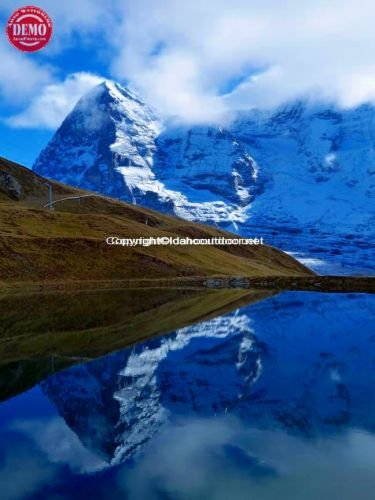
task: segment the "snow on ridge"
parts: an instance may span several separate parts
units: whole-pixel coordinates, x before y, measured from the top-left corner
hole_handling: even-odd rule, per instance
[[[37,160],[33,168],[39,173],[51,178],[194,221],[209,223],[250,236],[253,232],[262,233],[266,241],[287,250],[291,248],[287,240],[289,233],[294,248],[306,253],[312,246],[323,250],[312,258],[325,259],[340,232],[339,240],[345,242],[345,233],[356,239],[369,241],[373,235],[375,218],[371,216],[375,187],[375,150],[373,143],[375,128],[375,108],[369,105],[349,110],[339,110],[331,106],[316,106],[303,102],[290,103],[272,111],[253,110],[241,113],[227,128],[212,126],[179,126],[165,123],[134,93],[112,81],[105,81],[82,98]],[[370,267],[370,249],[361,241],[356,245],[357,258]],[[348,262],[351,258],[352,247],[340,244]]]

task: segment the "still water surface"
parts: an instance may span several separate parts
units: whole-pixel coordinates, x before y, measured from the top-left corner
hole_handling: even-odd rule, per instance
[[[271,297],[122,350],[88,361],[79,361],[67,368],[57,371],[55,363],[37,385],[4,401],[0,406],[0,490],[2,499],[96,499],[166,500],[291,499],[306,500],[325,499],[371,499],[375,488],[375,296],[363,294],[327,294],[291,292]]]

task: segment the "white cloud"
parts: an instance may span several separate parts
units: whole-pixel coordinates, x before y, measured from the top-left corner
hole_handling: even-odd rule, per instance
[[[49,463],[58,464],[68,464],[71,469],[80,473],[90,473],[101,470],[109,466],[107,463],[88,449],[86,449],[77,436],[67,425],[65,421],[60,417],[54,417],[50,419],[16,421],[11,428],[22,432],[35,442],[37,449],[45,456]]]
[[[8,500],[18,500],[21,498],[30,498],[41,488],[45,485],[53,483],[56,477],[56,468],[52,465],[48,463],[29,446],[25,445],[17,445],[1,451],[4,457],[0,464],[0,489],[2,497]]]
[[[38,6],[46,10],[52,18],[54,25],[53,37],[50,43],[44,50],[37,54],[29,54],[20,52],[8,43],[5,33],[0,36],[0,93],[7,106],[29,103],[31,96],[46,92],[45,86],[56,83],[56,75],[61,72],[65,74],[65,67],[57,68],[53,56],[78,43],[82,44],[82,38],[90,45],[90,36],[98,37],[101,33],[110,36],[115,21],[113,17],[115,12],[114,5],[115,0],[109,0],[105,3],[101,0],[39,0]],[[0,13],[4,26],[11,13],[18,7],[25,5],[23,0],[3,0],[0,5]],[[80,34],[80,41],[77,42],[76,34]]]
[[[117,78],[126,78],[141,91],[144,97],[167,114],[176,114],[188,120],[214,119],[235,108],[248,108],[252,106],[273,106],[290,99],[307,96],[333,100],[343,106],[354,106],[368,100],[375,101],[375,66],[373,61],[375,2],[364,0],[359,4],[350,0],[305,0],[290,0],[283,2],[276,0],[195,0],[183,3],[172,0],[139,0],[135,2],[125,2],[121,36],[116,37],[119,55],[114,57],[112,69]],[[231,78],[241,75],[251,67],[258,70],[229,95],[222,97],[219,92]]]
[[[106,23],[113,22],[113,17],[115,13],[115,6],[116,0],[66,0],[62,1],[58,0],[38,0],[37,5],[48,13],[52,20],[54,25],[54,38],[59,37],[64,34],[68,34],[75,30],[79,30],[85,32],[92,30],[97,30],[106,29]],[[25,5],[24,0],[2,0],[0,7],[0,13],[3,13],[4,17],[8,17],[17,8]]]
[[[7,123],[12,127],[31,128],[49,128],[54,129],[59,126],[68,113],[71,111],[81,96],[93,87],[103,81],[101,77],[87,73],[82,72],[69,75],[63,82],[50,84],[44,87],[38,95],[33,99],[25,110],[18,114],[7,119]]]
[[[205,498],[222,500],[231,499],[318,498],[317,491],[320,498],[362,498],[357,485],[366,485],[366,491],[371,491],[375,486],[373,467],[375,456],[375,437],[363,430],[345,429],[339,434],[322,431],[311,439],[279,430],[262,430],[251,427],[250,422],[217,416],[211,419],[182,422],[168,428],[153,439],[134,462],[132,467],[117,468],[117,483],[124,492],[124,498],[158,500],[163,492],[165,498]],[[314,484],[310,489],[306,485],[306,478],[310,478],[313,470]],[[344,493],[338,495],[338,489]]]
[[[0,71],[0,87],[9,99],[18,96],[27,99],[35,89],[41,89],[42,97],[48,95],[47,102],[54,101],[51,111],[44,110],[44,116],[31,104],[26,112],[11,120],[14,126],[56,126],[64,109],[69,109],[58,99],[52,98],[50,84],[54,82],[54,70],[46,64],[51,55],[77,43],[77,32],[88,48],[94,36],[93,50],[97,49],[97,40],[103,41],[102,49],[108,56],[109,73],[115,79],[128,82],[150,104],[168,116],[175,116],[186,121],[199,122],[220,120],[236,109],[274,106],[291,99],[306,97],[333,101],[344,107],[356,106],[366,101],[375,101],[375,64],[373,60],[375,4],[372,0],[363,0],[360,5],[352,0],[285,0],[192,0],[188,3],[174,0],[110,0],[106,3],[102,0],[40,0],[38,5],[45,8],[54,20],[54,36],[50,46],[36,58],[5,50]],[[0,12],[7,15],[23,1],[5,0],[0,7]],[[242,79],[236,88],[233,82]],[[37,117],[35,123],[30,122],[33,116]]]
[[[40,86],[47,84],[52,81],[53,75],[53,70],[48,66],[42,67],[30,58],[13,48],[6,41],[0,41],[0,92],[2,96],[9,103],[19,103],[25,101],[39,90]]]

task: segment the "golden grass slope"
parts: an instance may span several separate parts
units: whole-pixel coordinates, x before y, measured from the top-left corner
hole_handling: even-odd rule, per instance
[[[30,282],[98,280],[113,280],[137,278],[154,278],[184,276],[232,276],[236,275],[257,276],[287,276],[313,274],[308,269],[286,254],[269,246],[195,246],[110,247],[105,242],[105,238],[111,235],[130,237],[189,236],[193,238],[209,238],[230,234],[211,227],[189,222],[102,196],[96,196],[58,203],[53,211],[42,207],[48,202],[48,188],[44,179],[24,167],[0,158],[0,283],[8,286],[16,282]],[[50,181],[53,186],[55,199],[89,193]],[[21,188],[17,196],[9,187],[9,182]]]

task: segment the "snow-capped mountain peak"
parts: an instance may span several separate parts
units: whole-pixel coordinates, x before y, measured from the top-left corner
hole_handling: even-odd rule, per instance
[[[152,173],[150,169],[155,151],[155,140],[161,129],[161,124],[153,111],[139,98],[133,93],[114,82],[106,80],[82,97],[73,110],[66,118],[50,142],[37,160],[33,168],[42,175],[63,181],[69,184],[104,193],[111,196],[131,200],[131,189],[122,173],[122,169],[131,163],[135,167],[144,169],[143,177],[152,178]]]
[[[375,193],[375,107],[370,105],[348,110],[341,110],[332,106],[300,101],[286,104],[275,110],[252,110],[242,113],[226,128],[215,126],[181,126],[163,122],[151,108],[137,95],[115,82],[107,80],[82,97],[32,167],[40,174],[63,182],[173,214],[185,219],[214,224],[248,236],[263,236],[265,241],[297,254],[308,254],[312,263],[319,264],[319,259],[338,260],[334,272],[345,272],[356,254],[356,271],[372,269],[372,240],[375,221],[372,210]]]
[[[245,220],[244,210],[251,200],[253,188],[258,181],[258,170],[255,162],[231,133],[221,128],[199,127],[191,131],[179,126],[166,130],[154,111],[132,92],[113,81],[106,80],[82,97],[35,163],[33,169],[42,174],[76,186],[104,193],[134,203],[144,204],[161,211],[170,212],[187,219],[231,225]]]

